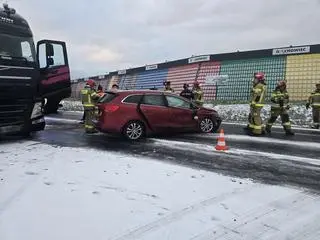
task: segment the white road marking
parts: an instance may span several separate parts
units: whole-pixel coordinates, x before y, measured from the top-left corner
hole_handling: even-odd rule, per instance
[[[278,160],[285,160],[295,162],[307,163],[313,165],[320,166],[320,158],[316,159],[317,158],[312,158],[302,157],[290,155],[264,152],[248,150],[241,149],[235,148],[231,148],[227,151],[223,152],[216,151],[214,147],[215,145],[200,144],[187,142],[177,141],[165,140],[152,138],[155,145],[159,145],[164,146],[175,149],[184,150],[189,150],[194,152],[201,151],[208,154],[213,155],[230,155],[239,157],[245,155],[255,156],[259,157],[260,156]]]
[[[225,133],[225,140],[232,140],[241,142],[251,142],[268,143],[272,143],[280,145],[287,145],[296,146],[300,148],[306,148],[311,149],[309,148],[316,149],[320,149],[320,143],[307,141],[299,141],[289,140],[279,139],[264,137],[253,137],[246,135],[229,134]],[[212,139],[213,141],[216,140],[219,135],[219,134],[199,134],[195,135],[184,135],[187,136],[197,136],[195,137],[202,139],[200,138]],[[316,135],[311,135],[314,136]]]
[[[292,129],[294,130],[311,131],[319,131],[320,133],[320,130],[318,129],[312,129],[308,127],[310,126],[306,126],[304,125],[303,127],[299,127],[295,125],[292,125]],[[231,122],[226,121],[225,123],[223,120],[222,125],[222,126],[225,125],[230,125],[243,126],[247,126],[247,123]],[[275,125],[271,128],[282,129],[283,129],[283,126],[279,125]]]

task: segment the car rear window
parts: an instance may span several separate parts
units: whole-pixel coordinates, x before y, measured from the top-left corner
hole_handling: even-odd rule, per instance
[[[112,101],[117,95],[114,93],[110,92],[106,92],[104,96],[97,102],[100,103],[108,103]]]
[[[126,103],[133,103],[138,104],[140,101],[142,97],[142,95],[131,95],[127,96],[126,98],[124,98],[123,102]]]

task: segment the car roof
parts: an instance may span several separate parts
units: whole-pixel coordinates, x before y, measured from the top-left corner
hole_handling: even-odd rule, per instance
[[[117,90],[117,93],[122,95],[122,94],[126,95],[133,94],[148,94],[161,93],[172,94],[174,93],[167,92],[160,90]],[[111,91],[105,91],[108,92],[113,92]]]

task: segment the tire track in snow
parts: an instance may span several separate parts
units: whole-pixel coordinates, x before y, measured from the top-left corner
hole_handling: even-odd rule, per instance
[[[261,239],[266,232],[270,231],[281,231],[277,228],[263,223],[263,218],[269,217],[273,217],[276,221],[280,223],[287,222],[294,217],[301,217],[301,213],[303,212],[303,207],[308,206],[313,203],[320,200],[319,196],[314,197],[303,192],[299,192],[289,196],[275,200],[259,207],[254,209],[250,210],[243,215],[239,221],[228,221],[220,224],[216,227],[210,229],[191,238],[191,240],[199,240],[220,239],[238,239],[241,235],[241,238],[248,239]],[[254,237],[252,233],[245,232],[241,232],[245,227],[249,227],[258,223],[258,226],[253,227],[255,232],[260,232],[254,235]],[[219,230],[224,232],[220,234],[216,234]],[[288,215],[288,213],[292,213],[295,215]],[[271,239],[279,239],[273,237]],[[282,216],[279,214],[284,213]],[[261,223],[259,226],[259,220]]]
[[[320,213],[318,214],[313,215],[315,216],[309,218],[308,221],[305,221],[304,224],[298,226],[296,225],[295,224],[296,228],[292,231],[292,227],[288,232],[281,231],[280,233],[279,231],[275,232],[265,235],[259,235],[260,239],[267,239],[271,240],[276,239],[282,239],[299,240],[303,239],[304,240],[308,240],[306,239],[313,240],[318,239],[320,235],[320,223],[319,225],[318,221],[320,218]],[[295,216],[290,215],[290,219],[289,217],[285,218],[280,218],[282,220],[282,224],[285,220],[286,223],[290,224],[293,217],[300,218],[301,218],[301,215],[300,215],[302,211],[298,211],[299,214],[295,214]],[[276,219],[279,224],[279,220],[278,216]]]
[[[290,234],[287,234],[290,236],[284,236],[288,239],[292,239],[301,240],[301,239],[306,240],[314,240],[319,238],[320,234],[320,226],[319,222],[318,222],[320,218],[320,214],[317,215],[317,216],[304,224],[301,228],[303,228],[303,231],[299,231],[299,229],[297,229]],[[274,236],[272,236],[268,239],[275,239]]]
[[[111,238],[109,239],[113,240],[120,240],[135,239],[139,239],[139,237],[152,231],[154,231],[167,225],[179,220],[189,214],[193,213],[209,206],[220,202],[232,196],[237,196],[242,194],[246,194],[254,189],[264,187],[258,183],[254,185],[243,188],[238,188],[231,192],[227,192],[220,195],[209,198],[206,199],[188,206],[178,211],[176,211],[166,216],[154,221],[138,227],[132,230],[128,230],[127,232],[120,234],[122,236]]]

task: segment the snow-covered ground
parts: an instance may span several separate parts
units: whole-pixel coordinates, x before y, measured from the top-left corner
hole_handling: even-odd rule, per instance
[[[249,105],[247,104],[218,105],[209,104],[205,104],[205,107],[213,108],[216,109],[221,116],[223,121],[234,122],[247,122],[249,110]],[[289,114],[292,124],[302,127],[309,127],[312,122],[312,113],[311,109],[307,110],[304,105],[292,105],[291,109],[289,110]],[[67,111],[83,111],[82,105],[80,101],[64,100],[62,102],[63,106],[60,110]],[[270,116],[270,105],[266,105],[263,109],[261,115],[264,121],[267,121]],[[276,122],[279,124],[281,123],[280,116]]]
[[[250,110],[248,104],[221,105],[215,105],[209,104],[205,107],[210,107],[216,109],[221,116],[225,121],[238,122],[247,122],[248,118],[248,114]],[[288,112],[291,121],[293,125],[297,125],[303,127],[309,127],[312,122],[312,112],[310,108],[308,111],[304,105],[293,105]],[[265,123],[270,117],[270,111],[271,105],[267,105],[262,109],[261,116]],[[280,115],[276,123],[281,123]]]
[[[130,239],[245,239],[318,239],[320,232],[319,218],[320,214],[320,201],[318,195],[308,193],[302,190],[256,183],[246,179],[236,179],[210,172],[169,164],[146,158],[82,148],[55,147],[32,141],[22,141],[15,143],[1,143],[0,151],[0,240],[7,240],[45,240]]]

